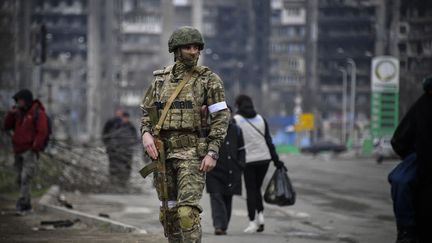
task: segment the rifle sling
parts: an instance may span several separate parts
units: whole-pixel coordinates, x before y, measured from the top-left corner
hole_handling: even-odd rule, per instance
[[[174,100],[178,95],[186,84],[191,79],[194,69],[191,70],[191,71],[186,74],[182,80],[178,85],[175,90],[166,103],[164,108],[162,112],[158,122],[154,129],[154,135],[157,137],[159,134],[162,127],[162,125],[167,115],[168,111],[172,104]]]

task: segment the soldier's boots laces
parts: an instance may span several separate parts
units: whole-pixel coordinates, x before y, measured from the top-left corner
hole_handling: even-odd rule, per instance
[[[418,240],[416,234],[415,228],[411,227],[398,227],[398,233],[396,243],[418,243]]]

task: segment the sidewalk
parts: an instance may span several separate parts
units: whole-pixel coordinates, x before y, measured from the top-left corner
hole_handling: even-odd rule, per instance
[[[44,228],[40,225],[41,221],[46,221],[69,220],[73,221],[76,219],[71,217],[65,218],[64,216],[51,212],[44,212],[36,206],[33,212],[25,216],[15,216],[15,204],[14,200],[3,195],[0,195],[0,242],[47,242],[51,243],[66,242],[130,242],[156,243],[163,242],[161,236],[154,234],[142,234],[110,232],[106,229],[89,225],[79,222],[70,227],[66,227],[54,228],[49,226]],[[37,197],[33,202],[37,202]]]

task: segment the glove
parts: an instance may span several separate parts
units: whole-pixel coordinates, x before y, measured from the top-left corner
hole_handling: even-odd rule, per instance
[[[289,171],[288,170],[284,164],[284,162],[282,161],[276,161],[278,162],[274,162],[274,164],[277,169],[284,169],[285,171]]]

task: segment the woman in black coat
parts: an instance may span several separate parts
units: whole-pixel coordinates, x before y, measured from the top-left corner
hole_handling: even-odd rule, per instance
[[[225,235],[227,230],[231,214],[233,195],[241,195],[242,184],[241,183],[241,175],[245,165],[245,153],[243,137],[241,129],[231,119],[230,121],[225,139],[220,149],[219,156],[216,166],[211,172],[207,173],[206,184],[207,191],[210,195],[210,199],[212,211],[212,217],[216,235]]]

